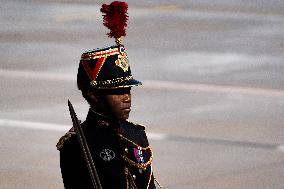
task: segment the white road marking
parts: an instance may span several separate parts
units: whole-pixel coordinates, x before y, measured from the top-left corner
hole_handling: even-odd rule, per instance
[[[57,124],[51,123],[33,122],[25,121],[21,121],[4,119],[0,119],[0,127],[10,127],[26,129],[40,130],[51,131],[67,132],[71,127],[72,126],[66,125]]]
[[[214,85],[190,83],[186,83],[170,81],[148,80],[144,80],[142,87],[154,90],[170,90],[194,92],[222,93],[227,93],[247,95],[262,96],[280,97],[284,97],[284,90],[256,88],[243,87],[237,86],[230,86]],[[66,74],[55,73],[43,72],[25,71],[17,70],[10,70],[0,69],[0,76],[9,77],[14,77],[24,79],[33,79],[69,81],[74,82],[76,79],[76,75]]]
[[[276,149],[278,150],[276,151],[284,152],[284,145],[278,145]]]
[[[4,119],[0,119],[0,127],[18,128],[23,129],[39,130],[48,131],[63,132],[67,132],[71,127],[71,125],[67,125],[50,123],[37,122],[23,121],[12,120]],[[164,134],[154,133],[147,133],[148,138],[154,140],[165,140],[167,137],[168,136]]]
[[[154,133],[147,133],[148,138],[154,140],[166,140],[168,136],[166,134]]]
[[[210,92],[219,93],[226,93],[239,94],[250,95],[263,96],[284,97],[284,90],[268,89],[254,88],[235,86],[229,86],[215,85],[188,83],[177,82],[167,81],[153,81],[148,80],[142,83],[146,88],[157,89],[155,90],[162,89],[167,89],[181,91],[187,91],[191,92],[193,91],[197,92],[199,91],[212,93]]]
[[[13,128],[26,129],[36,130],[49,131],[62,132],[62,134],[68,131],[71,127],[71,125],[67,125],[50,123],[36,122],[24,121],[14,120],[4,119],[0,119],[0,128],[3,127]],[[167,140],[182,141],[180,140],[185,138],[182,137],[174,136],[167,135],[167,134],[147,132],[147,135],[150,140],[156,140],[160,141]],[[256,147],[256,143],[250,143],[248,146],[248,143],[240,144],[243,142],[239,141],[226,141],[226,143],[231,143],[231,145],[237,144],[238,146],[241,145],[245,147],[247,146],[252,147],[252,144]],[[275,150],[277,151],[284,152],[284,145],[270,145],[269,148],[265,147],[267,149]],[[205,141],[207,144],[210,139],[190,138],[185,139],[191,141],[192,142],[196,142],[201,143]],[[215,144],[219,144],[225,142],[222,140],[215,140]],[[210,143],[214,145],[214,139],[211,139]]]
[[[0,69],[0,76],[9,77],[19,78],[24,79],[33,79],[52,80],[56,80],[71,81],[75,81],[76,79],[76,75],[64,74],[57,73],[43,72],[28,71],[16,70],[10,70]]]

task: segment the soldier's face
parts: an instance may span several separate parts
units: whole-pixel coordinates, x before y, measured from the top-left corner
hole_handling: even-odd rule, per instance
[[[129,116],[131,109],[131,88],[129,87],[130,88],[116,89],[112,89],[112,91],[110,94],[106,94],[104,97],[104,100],[108,109],[108,113],[120,120],[125,120],[129,118]]]

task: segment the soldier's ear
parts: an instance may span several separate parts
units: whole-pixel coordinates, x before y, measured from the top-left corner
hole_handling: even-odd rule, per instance
[[[96,92],[92,90],[88,90],[86,95],[87,99],[91,106],[92,105],[96,105],[98,102],[100,97],[99,96],[99,95],[95,93]]]

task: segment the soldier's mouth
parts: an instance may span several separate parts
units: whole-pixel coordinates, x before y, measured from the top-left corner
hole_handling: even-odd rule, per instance
[[[128,107],[126,108],[121,109],[124,111],[131,111],[131,108]]]

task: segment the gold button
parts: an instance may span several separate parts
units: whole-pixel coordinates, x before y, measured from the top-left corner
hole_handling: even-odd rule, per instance
[[[132,176],[134,180],[136,179],[136,175],[134,175]]]

